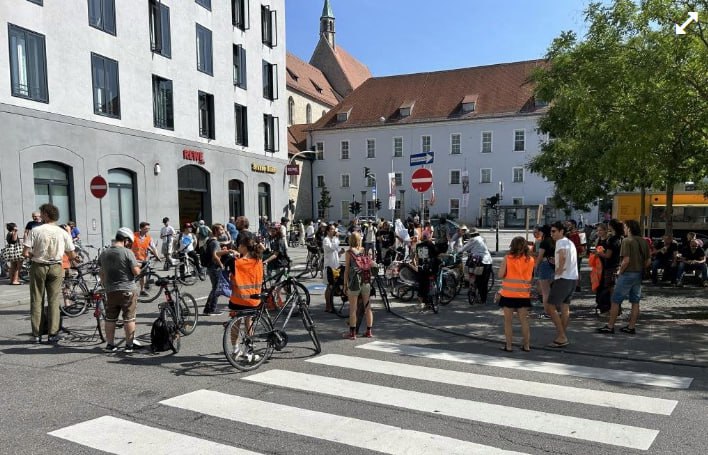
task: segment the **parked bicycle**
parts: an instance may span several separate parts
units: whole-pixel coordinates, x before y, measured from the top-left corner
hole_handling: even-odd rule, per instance
[[[484,266],[481,262],[481,258],[476,257],[468,260],[469,285],[468,292],[468,301],[471,305],[478,304],[484,304],[481,297],[478,289],[476,283],[477,276],[483,275],[484,271]],[[490,292],[495,282],[494,270],[490,270],[487,288]]]
[[[139,275],[136,276],[136,281],[139,281],[144,278],[144,283],[143,290],[147,295],[139,295],[138,302],[145,303],[154,302],[161,293],[162,289],[157,285],[157,281],[160,279],[160,275],[158,275],[154,266],[153,265],[153,258],[151,255],[147,260],[142,263],[141,271]]]
[[[85,313],[88,309],[94,305],[92,298],[93,294],[102,290],[102,285],[100,279],[100,267],[96,259],[85,263],[78,264],[71,269],[77,274],[64,279],[62,286],[62,291],[63,303],[60,307],[60,311],[67,317],[73,318]]]
[[[170,348],[174,353],[178,353],[181,347],[181,337],[189,335],[193,333],[197,325],[199,312],[195,298],[191,294],[180,292],[178,285],[179,279],[176,275],[165,277],[160,277],[155,284],[159,286],[164,296],[164,301],[159,305],[160,311],[159,318],[161,319],[170,332],[168,338]]]

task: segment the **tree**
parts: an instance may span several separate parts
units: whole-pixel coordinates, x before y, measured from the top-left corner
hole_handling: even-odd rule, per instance
[[[322,185],[320,193],[320,199],[317,204],[319,210],[322,214],[322,218],[327,219],[328,217],[328,209],[332,207],[331,202],[331,198],[329,190],[327,189],[326,185]]]
[[[699,11],[699,17],[707,17],[708,1],[644,0],[639,6],[633,0],[614,0],[613,5],[591,4],[586,11],[587,35],[580,41],[572,32],[565,32],[553,41],[547,55],[548,64],[534,74],[537,97],[550,102],[549,109],[539,122],[539,129],[551,138],[542,147],[542,152],[530,161],[528,168],[555,183],[555,198],[561,208],[584,208],[616,191],[652,187],[667,191],[667,231],[671,231],[672,198],[674,185],[690,180],[701,181],[708,172],[708,41],[703,24],[694,23],[686,29],[687,35],[675,35],[674,24],[682,24],[690,11]]]

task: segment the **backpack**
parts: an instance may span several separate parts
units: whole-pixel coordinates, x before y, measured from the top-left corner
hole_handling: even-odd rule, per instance
[[[205,226],[207,225],[201,225],[198,229],[198,234],[200,238],[207,238],[209,235],[209,229]]]
[[[371,259],[368,255],[364,253],[360,254],[356,254],[352,253],[356,267],[357,274],[361,277],[361,284],[371,283],[371,271],[372,263]]]
[[[153,352],[163,352],[171,349],[169,339],[172,333],[174,333],[176,329],[172,321],[165,322],[162,318],[158,317],[152,324],[151,333],[151,348]]]
[[[202,251],[200,252],[199,257],[201,265],[206,267],[210,266],[213,262],[213,260],[210,249],[210,242],[216,242],[216,239],[209,239],[206,243]]]

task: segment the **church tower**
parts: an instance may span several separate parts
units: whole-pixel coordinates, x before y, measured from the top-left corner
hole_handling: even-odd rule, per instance
[[[335,48],[335,18],[332,11],[329,0],[325,0],[323,8],[322,15],[320,19],[320,37],[326,40],[330,47]]]

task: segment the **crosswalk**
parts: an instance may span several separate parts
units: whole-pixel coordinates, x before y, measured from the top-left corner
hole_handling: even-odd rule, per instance
[[[487,427],[525,434],[530,438],[550,438],[575,446],[590,443],[622,453],[628,449],[649,451],[663,429],[672,427],[670,420],[680,402],[664,397],[690,387],[692,378],[468,353],[376,341],[357,346],[357,355],[325,354],[306,360],[302,367],[306,372],[265,368],[242,378],[245,383],[263,386],[260,390],[280,390],[309,397],[307,409],[260,396],[244,396],[212,390],[197,390],[161,401],[157,407],[167,413],[178,412],[215,419],[235,428],[254,428],[275,436],[275,431],[320,441],[329,448],[320,452],[315,444],[309,453],[346,453],[352,449],[392,454],[500,454],[523,453],[508,448],[535,451],[531,446],[498,443],[504,439],[475,438],[474,428]],[[259,453],[258,447],[239,447],[241,441],[236,437],[227,442],[210,440],[210,434],[188,433],[136,423],[126,419],[108,415],[52,431],[50,435],[86,447],[109,453],[127,455],[148,453],[154,455],[173,453],[246,454]],[[409,428],[389,415],[405,415],[420,419],[444,419],[469,430],[451,435]],[[361,419],[341,410],[353,402],[371,409],[372,414],[385,409],[384,417]],[[315,396],[330,404],[317,410]],[[111,428],[110,433],[96,432],[96,427]],[[601,387],[609,382],[616,384],[611,387]],[[332,452],[332,444],[340,449]]]

